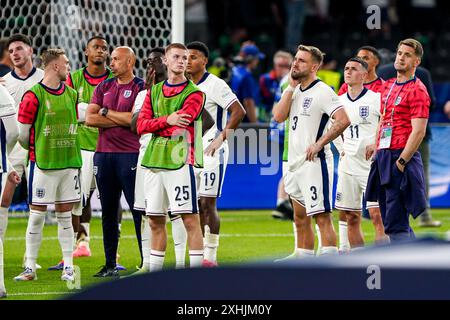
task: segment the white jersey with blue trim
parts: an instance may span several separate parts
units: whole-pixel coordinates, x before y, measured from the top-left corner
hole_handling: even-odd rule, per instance
[[[141,91],[140,91],[136,97],[134,104],[133,113],[139,112],[141,109],[145,100],[148,90],[146,89]],[[140,154],[144,154],[147,148],[148,144],[151,139],[152,135],[151,133],[147,133],[140,136],[139,142],[140,144]]]
[[[343,107],[336,94],[327,84],[317,79],[306,88],[302,90],[299,84],[295,89],[292,98],[289,116],[289,132],[288,167],[289,171],[294,171],[300,168],[306,162],[306,151],[308,147],[314,143],[327,132],[327,125],[329,120],[336,111]],[[332,155],[329,143],[324,148],[325,158],[332,157]],[[283,94],[287,94],[285,89]]]
[[[206,96],[205,109],[209,112],[215,123],[205,134],[203,137],[203,148],[206,149],[211,142],[225,129],[227,122],[227,110],[231,104],[238,100],[236,96],[232,91],[225,81],[214,75],[206,72],[197,84],[200,90],[205,93]]]
[[[44,76],[44,70],[34,67],[30,73],[26,78],[21,78],[16,74],[14,70],[10,72],[4,76],[5,86],[8,91],[15,101],[16,111],[17,111],[24,94],[32,87],[42,80]]]
[[[8,171],[7,150],[7,136],[10,132],[7,128],[9,124],[5,122],[10,120],[10,124],[13,124],[17,133],[16,129],[15,119],[16,115],[15,102],[12,96],[8,92],[6,88],[0,85],[0,172],[4,173]]]
[[[381,115],[380,112],[381,98],[380,94],[364,88],[357,98],[353,99],[349,96],[348,92],[338,97],[344,106],[352,124],[343,131],[343,145],[344,156],[340,158],[339,166],[339,170],[348,174],[355,175],[368,175],[370,170],[371,160],[366,160],[366,146],[375,143],[378,124]]]

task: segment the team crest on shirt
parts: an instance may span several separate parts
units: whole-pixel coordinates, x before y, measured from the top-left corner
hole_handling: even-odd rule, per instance
[[[310,115],[308,111],[311,106],[313,98],[311,97],[306,97],[303,101],[303,113],[301,114],[306,115]]]
[[[131,96],[132,92],[131,90],[125,90],[124,93],[124,98],[129,98]]]
[[[359,106],[359,114],[362,119],[363,119],[363,123],[368,123],[367,120],[367,119],[369,116],[369,106]]]
[[[36,191],[36,197],[38,198],[42,198],[40,199],[44,198],[45,194],[45,189],[43,188],[37,188]]]
[[[402,99],[402,97],[398,96],[395,101],[394,104],[395,106],[399,105]]]

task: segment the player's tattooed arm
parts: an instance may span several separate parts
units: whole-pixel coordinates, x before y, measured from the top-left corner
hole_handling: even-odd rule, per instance
[[[344,131],[350,124],[351,123],[346,112],[344,108],[342,108],[338,110],[333,114],[333,119],[334,121],[332,125],[324,136],[321,137],[318,141],[322,146],[322,147],[342,134]]]
[[[222,146],[223,142],[230,137],[230,136],[239,125],[244,117],[246,113],[243,107],[238,100],[237,100],[232,103],[228,109],[230,113],[230,117],[225,128],[218,137],[213,140],[207,147],[204,153],[209,156],[214,156],[215,152]]]
[[[323,149],[326,144],[335,139],[344,132],[344,131],[351,123],[346,112],[344,108],[339,108],[333,115],[333,119],[334,121],[332,125],[329,129],[327,133],[321,137],[318,141],[308,147],[306,153],[307,153],[306,157],[308,161],[313,161],[318,152]]]

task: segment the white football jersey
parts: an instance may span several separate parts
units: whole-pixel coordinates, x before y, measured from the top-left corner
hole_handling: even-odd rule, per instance
[[[366,146],[375,143],[375,138],[378,124],[380,117],[380,109],[381,99],[380,94],[364,88],[360,95],[353,101],[347,93],[338,97],[344,106],[351,122],[351,126],[347,127],[343,134],[343,148],[345,155],[341,159],[339,165],[339,169],[347,174],[356,175],[368,175],[370,170],[371,160],[365,160],[366,150]]]
[[[215,123],[206,133],[203,137],[203,148],[206,149],[211,142],[225,129],[227,122],[227,108],[233,103],[238,100],[236,96],[232,91],[225,81],[212,74],[206,72],[197,85],[201,91],[205,93],[206,96],[205,109],[209,112]],[[227,144],[227,141],[223,142]]]
[[[317,141],[327,132],[327,124],[333,113],[342,107],[342,105],[333,89],[318,79],[315,79],[306,89],[302,90],[299,85],[296,87],[292,97],[292,102],[289,114],[289,134],[288,157],[288,165],[289,171],[294,171],[300,168],[306,160],[306,151],[308,147]],[[324,148],[325,155],[327,158],[332,156],[329,143]]]
[[[8,171],[6,149],[7,151],[6,144],[7,144],[6,137],[8,133],[6,131],[5,125],[2,121],[9,121],[5,119],[9,118],[15,124],[15,114],[16,116],[15,102],[11,95],[8,92],[6,88],[0,85],[0,118],[2,122],[1,124],[0,141],[0,172],[4,173]],[[2,187],[0,185],[0,190]]]
[[[139,92],[135,99],[133,112],[135,113],[140,111],[142,107],[146,97],[148,91],[146,90],[141,90],[143,91]],[[151,139],[152,135],[153,134],[149,133],[147,134],[141,135],[139,140],[140,144],[140,150],[139,152],[143,154],[146,150],[149,142]]]
[[[14,98],[16,105],[16,110],[18,110],[19,105],[25,92],[29,90],[32,87],[43,79],[44,75],[44,70],[34,67],[30,73],[27,78],[21,79],[14,71],[14,70],[10,72],[4,76],[5,82],[5,86],[10,94]]]

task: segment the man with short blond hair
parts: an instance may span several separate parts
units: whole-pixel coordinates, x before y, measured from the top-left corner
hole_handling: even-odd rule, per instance
[[[78,121],[77,116],[77,92],[64,84],[70,71],[69,61],[63,49],[52,48],[45,51],[41,57],[45,72],[43,80],[26,92],[20,105],[18,118],[19,124],[19,143],[28,150],[29,166],[29,193],[30,213],[26,235],[26,257],[25,270],[14,279],[18,281],[36,280],[36,262],[41,243],[47,205],[54,203],[58,225],[58,237],[62,250],[64,261],[64,267],[61,280],[68,281],[74,281],[74,273],[72,253],[74,236],[74,231],[72,225],[72,210],[74,203],[80,201],[79,174],[82,162],[79,142],[77,132]]]
[[[139,135],[153,133],[142,160],[145,177],[144,189],[145,193],[146,213],[150,218],[150,223],[152,234],[150,262],[150,271],[160,271],[163,267],[167,242],[166,216],[170,207],[171,213],[181,215],[187,232],[190,262],[191,267],[201,266],[203,259],[203,243],[202,234],[198,212],[196,180],[193,167],[203,167],[203,157],[201,119],[205,99],[204,95],[195,84],[187,79],[185,75],[188,59],[188,50],[182,43],[172,43],[166,47],[165,54],[163,61],[167,65],[168,79],[152,86],[145,99],[137,123],[137,130]]]

